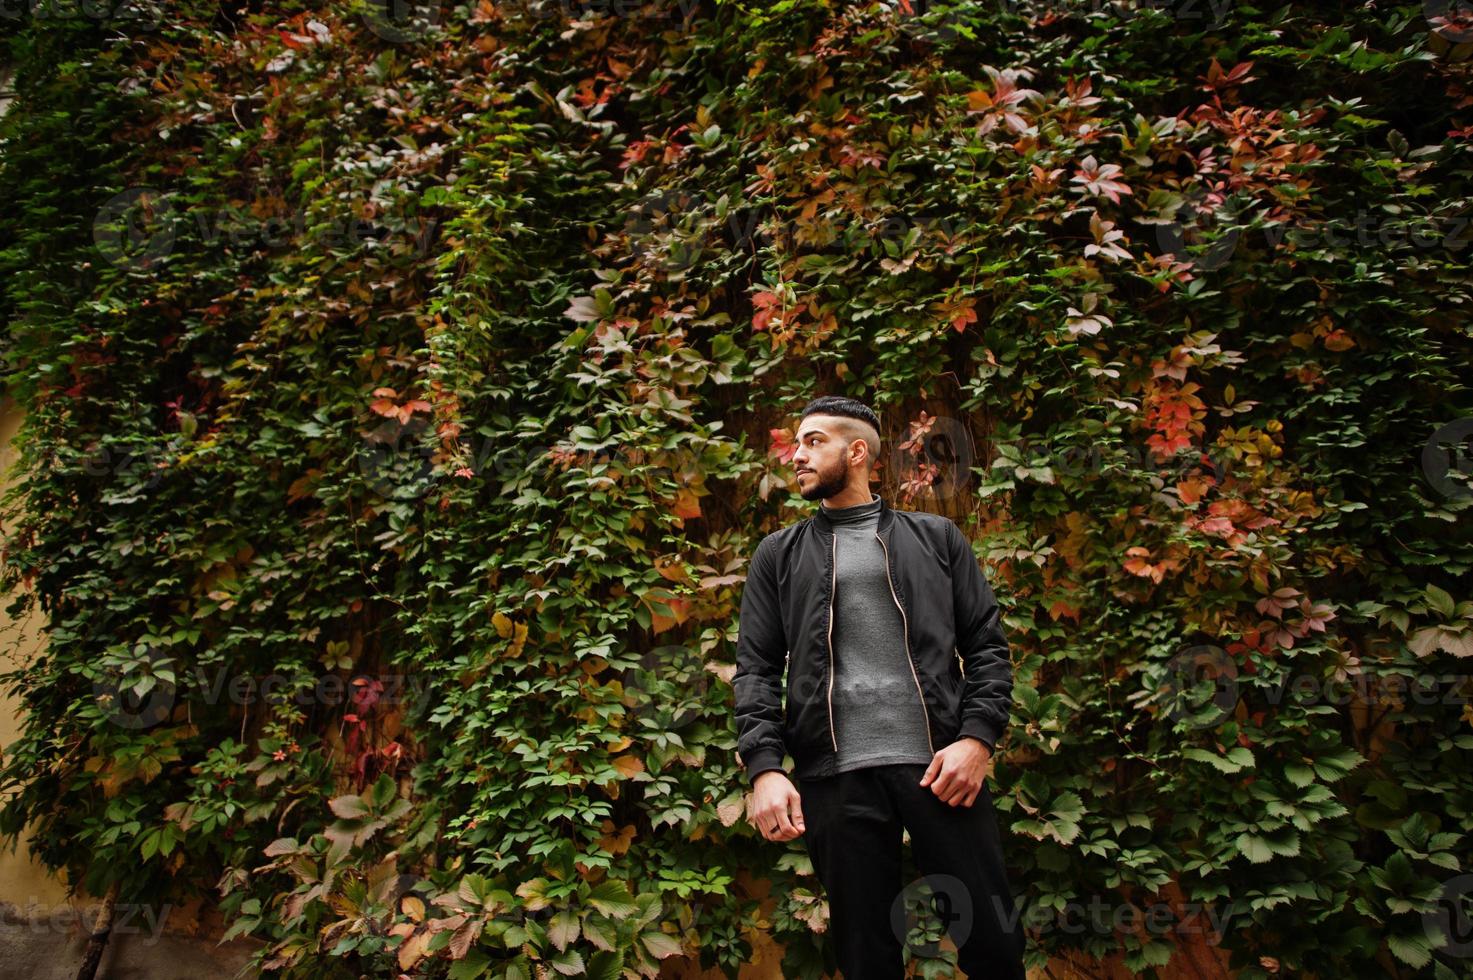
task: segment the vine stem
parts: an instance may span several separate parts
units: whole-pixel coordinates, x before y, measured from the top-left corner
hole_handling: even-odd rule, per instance
[[[77,975],[77,980],[93,980],[109,940],[120,884],[115,881],[110,887],[105,896],[92,930],[89,931],[89,940],[84,957]]]

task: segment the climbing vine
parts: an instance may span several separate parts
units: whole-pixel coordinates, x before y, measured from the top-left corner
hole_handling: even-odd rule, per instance
[[[0,824],[75,888],[136,903],[205,896],[277,977],[653,976],[675,958],[732,976],[776,939],[784,977],[832,973],[825,901],[800,842],[775,847],[746,825],[729,685],[745,564],[760,536],[809,514],[790,473],[796,412],[818,393],[863,397],[885,422],[880,491],[898,507],[944,512],[967,530],[1004,605],[1015,670],[1013,723],[998,750],[995,797],[1034,966],[1059,955],[1147,972],[1183,963],[1232,975],[1457,976],[1469,953],[1449,925],[1468,896],[1472,775],[1469,431],[1471,26],[1437,4],[893,3],[279,3],[30,5],[1,25],[15,98],[0,123],[0,306],[6,391],[26,414],[5,513],[3,576],[14,618],[43,625],[45,649],[4,673],[25,727],[0,760]],[[1093,902],[1168,910],[1161,923],[1064,928],[1064,912]],[[918,976],[952,976],[946,955],[915,962]]]

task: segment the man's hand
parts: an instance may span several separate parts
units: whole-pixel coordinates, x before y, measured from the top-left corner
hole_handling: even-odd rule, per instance
[[[950,805],[970,807],[979,793],[990,764],[992,753],[978,738],[966,736],[936,752],[919,785],[925,787],[929,785],[935,795]]]
[[[749,816],[749,820],[767,840],[786,841],[796,838],[805,831],[799,793],[782,771],[772,770],[760,774],[755,781]]]

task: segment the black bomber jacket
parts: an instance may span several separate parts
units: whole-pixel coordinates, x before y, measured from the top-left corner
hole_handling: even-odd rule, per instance
[[[836,773],[837,744],[832,711],[833,656],[832,635],[836,548],[834,527],[821,503],[813,516],[764,536],[752,555],[741,599],[734,685],[738,762],[744,765],[749,783],[764,771],[783,770],[784,755],[791,754],[794,778],[818,778]],[[998,604],[966,536],[952,520],[939,514],[894,510],[881,498],[876,534],[884,548],[891,593],[903,619],[906,650],[924,710],[932,754],[962,737],[977,737],[992,750],[1008,725],[1012,698],[1012,668]]]

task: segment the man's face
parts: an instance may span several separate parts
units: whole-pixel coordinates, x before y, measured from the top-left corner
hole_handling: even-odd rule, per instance
[[[793,458],[801,494],[805,500],[821,500],[842,493],[849,481],[850,466],[848,458],[850,442],[839,427],[841,423],[836,417],[813,414],[804,419],[798,431],[798,448]]]

